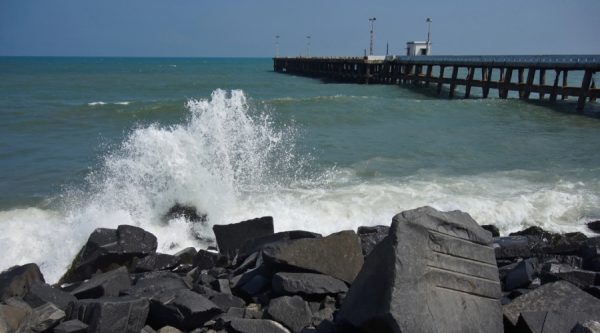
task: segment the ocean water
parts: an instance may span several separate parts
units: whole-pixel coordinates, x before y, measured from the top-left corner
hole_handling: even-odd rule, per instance
[[[171,253],[186,246],[207,247],[198,237],[210,237],[212,224],[230,223],[266,215],[274,216],[276,231],[302,229],[325,233],[366,225],[389,224],[395,213],[425,205],[444,210],[460,209],[469,213],[481,224],[495,223],[504,234],[534,224],[553,231],[586,231],[584,222],[600,218],[600,122],[596,105],[590,105],[586,115],[574,114],[574,100],[556,104],[522,102],[515,99],[439,99],[431,89],[391,86],[324,83],[316,79],[273,73],[271,59],[99,58],[0,58],[0,248],[0,269],[28,262],[38,262],[48,281],[56,281],[94,228],[131,224],[140,226],[158,235],[160,251]],[[207,225],[194,224],[182,218],[167,220],[164,214],[176,203],[192,205],[208,215]]]

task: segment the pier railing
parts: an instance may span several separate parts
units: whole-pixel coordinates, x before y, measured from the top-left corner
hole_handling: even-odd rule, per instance
[[[600,55],[540,55],[536,56],[408,56],[387,57],[383,60],[371,60],[367,58],[351,57],[316,57],[274,58],[274,70],[278,72],[323,78],[335,81],[369,84],[400,84],[425,85],[436,84],[438,95],[442,92],[444,85],[448,86],[448,96],[454,99],[457,85],[464,86],[464,98],[470,98],[472,86],[482,88],[482,97],[487,98],[491,89],[497,90],[499,98],[507,98],[510,90],[517,92],[520,99],[529,100],[532,93],[537,93],[540,100],[548,99],[555,102],[559,96],[564,100],[573,97],[577,98],[577,110],[583,111],[586,101],[595,101],[600,95],[600,89],[597,89],[594,74],[600,71]],[[584,72],[578,85],[569,85],[568,75],[571,70]],[[548,71],[553,73],[551,85],[546,80]],[[449,76],[445,76],[448,68],[451,72]]]

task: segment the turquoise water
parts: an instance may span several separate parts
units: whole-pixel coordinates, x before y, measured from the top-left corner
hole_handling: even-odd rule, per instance
[[[0,224],[5,232],[0,236],[0,245],[12,250],[0,260],[0,269],[28,261],[39,262],[50,280],[57,278],[92,229],[127,223],[139,225],[158,234],[161,251],[170,252],[187,245],[202,246],[192,235],[211,235],[210,226],[193,225],[184,220],[165,221],[164,214],[176,201],[193,205],[208,214],[210,224],[228,223],[264,215],[274,215],[277,230],[306,229],[326,233],[362,225],[389,224],[394,213],[424,205],[468,211],[480,224],[495,223],[506,233],[532,224],[558,231],[584,230],[585,221],[600,218],[600,120],[597,105],[591,105],[585,115],[575,115],[573,100],[558,104],[528,103],[513,99],[439,99],[432,89],[324,83],[314,79],[273,73],[271,59],[33,58],[0,58]]]

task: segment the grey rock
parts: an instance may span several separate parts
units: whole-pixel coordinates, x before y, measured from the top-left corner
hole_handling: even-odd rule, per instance
[[[17,297],[21,298],[28,293],[31,286],[36,283],[45,283],[44,278],[38,266],[33,263],[20,266],[14,266],[0,273],[0,302],[12,297]]]
[[[328,275],[352,284],[352,282],[360,270],[364,261],[362,253],[362,248],[358,237],[354,231],[342,231],[322,238],[304,239],[299,239],[281,243],[267,245],[263,250],[263,257],[271,263],[287,265]]]
[[[174,273],[166,271],[167,272],[151,272],[140,275],[135,280],[135,285],[124,292],[127,294],[142,297],[151,298],[165,291],[172,290],[187,289],[191,289],[191,285],[181,277]]]
[[[44,332],[59,324],[66,316],[65,312],[53,304],[51,303],[46,303],[33,309],[32,320],[31,318],[30,326],[31,330],[35,332]]]
[[[147,325],[143,327],[140,333],[156,333],[156,332],[151,326]]]
[[[490,233],[481,228],[468,214],[459,211],[441,212],[428,206],[400,213],[394,217],[388,237],[378,244],[368,257],[360,273],[352,285],[338,315],[341,321],[368,332],[503,332],[500,283]]]
[[[598,313],[600,310],[600,300],[584,292],[569,282],[563,281],[545,284],[534,290],[515,299],[510,303],[504,307],[504,316],[512,325],[516,325],[519,318],[519,314],[523,312],[537,312],[560,311],[567,310],[571,312],[587,312]]]
[[[181,264],[192,264],[194,263],[194,259],[197,254],[197,250],[193,247],[187,247],[174,254],[174,256],[178,257]]]
[[[34,283],[31,287],[28,294],[23,298],[29,305],[35,308],[42,305],[46,303],[51,303],[55,305],[60,309],[64,311],[67,309],[69,303],[76,300],[74,296],[57,288],[55,288],[47,284],[41,283]]]
[[[526,236],[508,236],[506,237],[500,237],[494,238],[494,245],[495,255],[497,259],[512,258],[527,258],[532,256],[529,240]]]
[[[307,238],[320,238],[323,236],[320,234],[306,231],[298,230],[288,231],[280,232],[270,235],[263,236],[247,240],[243,245],[240,250],[240,254],[244,255],[248,255],[252,253],[256,252],[260,250],[265,246],[269,244],[284,242],[291,240]]]
[[[220,253],[228,256],[232,258],[236,256],[239,250],[246,241],[260,237],[274,234],[273,219],[272,217],[263,217],[245,221],[243,221],[238,223],[225,225],[214,225],[213,230]]]
[[[149,305],[148,300],[141,298],[126,296],[128,297],[110,297],[104,298],[79,300],[70,304],[67,313],[68,319],[77,319],[87,324],[90,332],[104,333],[117,332],[139,333],[144,326],[149,312]]]
[[[84,299],[106,297],[114,297],[119,296],[121,290],[125,290],[131,288],[131,283],[127,269],[123,267],[118,268],[118,269],[104,273],[96,274],[79,286],[70,292],[74,296],[79,299]]]
[[[494,237],[499,237],[500,235],[498,227],[492,224],[488,224],[490,225],[481,225],[482,228],[490,232],[493,238]]]
[[[600,322],[597,320],[589,320],[582,323],[578,323],[575,327],[571,332],[572,333],[600,333]]]
[[[229,280],[225,279],[215,279],[211,284],[212,287],[217,291],[221,293],[224,293],[231,294],[231,292]]]
[[[150,324],[154,327],[172,326],[184,330],[190,330],[201,326],[207,321],[221,313],[221,309],[207,298],[190,290],[183,289],[177,290],[168,290],[158,295],[151,299],[150,316]]]
[[[274,275],[272,279],[272,289],[275,293],[282,294],[322,295],[329,294],[335,294],[348,291],[347,285],[342,281],[327,275],[312,273],[291,273],[281,272]]]
[[[214,268],[217,263],[219,259],[219,255],[216,253],[200,249],[197,253],[193,260],[193,265],[201,270]]]
[[[181,333],[183,332],[174,327],[170,326],[165,326],[158,330],[157,333]]]
[[[516,330],[520,332],[536,332],[545,333],[558,332],[572,332],[576,327],[579,322],[584,322],[588,320],[600,318],[598,317],[599,313],[581,312],[571,312],[567,309],[560,311],[554,311],[526,312],[521,314],[516,326]]]
[[[536,276],[536,272],[537,260],[534,258],[529,258],[518,263],[512,270],[507,273],[504,286],[505,286],[505,290],[510,291],[518,288],[522,288],[528,286],[533,280]]]
[[[155,252],[157,247],[157,240],[154,235],[137,227],[126,225],[121,225],[114,229],[97,228],[90,236],[86,243],[73,261],[70,268],[59,281],[60,284],[81,281],[89,278],[96,273],[109,271],[120,266],[129,266],[134,257],[142,257]]]
[[[284,296],[270,300],[267,312],[270,318],[282,324],[293,332],[297,333],[301,332],[303,328],[311,324],[312,314],[307,302],[303,300],[300,296]]]
[[[65,321],[64,321],[54,328],[54,333],[87,333],[88,331],[88,325],[76,319]]]
[[[141,258],[134,258],[132,266],[132,272],[144,272],[164,270],[169,270],[174,268],[178,266],[180,262],[179,257],[172,255],[160,253],[154,253]]]
[[[600,233],[600,220],[596,220],[598,221],[591,221],[586,224],[589,229],[597,233]]]
[[[265,319],[235,319],[231,321],[230,326],[233,332],[242,333],[289,333],[290,331],[280,324],[271,320]]]
[[[231,294],[218,293],[209,297],[209,300],[216,304],[222,311],[227,312],[230,308],[234,307],[241,308],[245,306],[246,304],[244,300]]]
[[[32,313],[32,309],[27,303],[15,298],[10,298],[5,300],[6,304],[0,303],[0,332],[7,333],[23,332],[28,328]]]
[[[388,226],[379,225],[377,226],[362,226],[358,228],[357,233],[359,237],[361,242],[363,255],[368,255],[376,245],[388,235],[389,230]]]

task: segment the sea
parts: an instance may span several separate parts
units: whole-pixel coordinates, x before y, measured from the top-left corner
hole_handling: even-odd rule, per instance
[[[482,94],[474,88],[470,99],[438,97],[434,87],[341,84],[274,72],[270,58],[104,58],[0,57],[0,269],[36,261],[49,282],[56,282],[94,229],[129,224],[142,227],[158,236],[158,252],[173,253],[186,247],[206,248],[212,235],[212,225],[232,223],[261,216],[273,216],[276,231],[303,229],[325,234],[370,225],[389,225],[395,213],[427,205],[442,210],[463,210],[481,224],[495,224],[505,234],[533,225],[557,232],[588,232],[584,223],[600,218],[600,112],[596,103],[588,104],[585,114],[576,114],[574,99],[554,103],[500,99],[493,89],[488,99],[477,98]],[[208,217],[205,223],[188,221],[185,217],[169,217],[165,214],[176,204],[192,206]],[[576,74],[569,78],[578,83]]]

